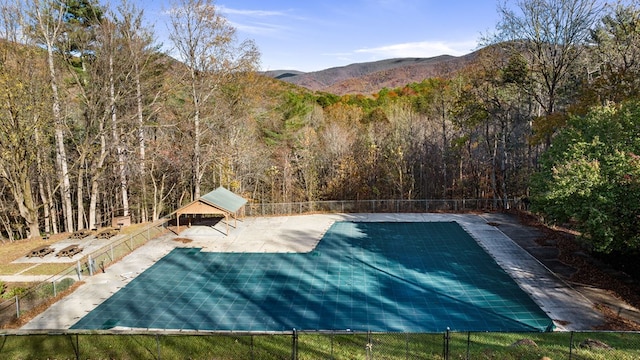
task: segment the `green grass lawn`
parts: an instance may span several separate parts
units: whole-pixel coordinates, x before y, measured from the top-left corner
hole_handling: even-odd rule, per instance
[[[253,335],[231,334],[165,335],[155,334],[82,334],[41,335],[5,335],[0,340],[0,358],[14,359],[79,358],[106,359],[253,359],[291,359],[294,354],[292,334],[267,334]],[[554,359],[568,359],[571,351],[572,358],[585,360],[612,359],[640,359],[640,333],[529,333],[521,334],[509,333],[450,333],[448,359],[465,359],[538,360],[544,356]],[[385,334],[347,333],[336,334],[322,333],[298,333],[297,359],[444,359],[445,334],[420,334],[398,333]],[[587,349],[579,345],[587,339],[595,339],[607,344],[612,349]],[[512,345],[522,339],[534,341],[528,345]]]

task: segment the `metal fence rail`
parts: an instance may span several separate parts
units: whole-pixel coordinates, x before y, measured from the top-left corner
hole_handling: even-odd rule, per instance
[[[250,216],[292,215],[310,213],[380,213],[445,212],[484,211],[492,211],[505,209],[524,208],[525,204],[519,199],[510,199],[506,201],[491,199],[428,199],[414,200],[389,199],[385,200],[349,200],[319,201],[284,203],[248,203],[245,207],[245,215]]]
[[[42,332],[0,332],[0,358],[66,358],[70,359],[93,358],[172,359],[290,359],[294,360],[323,359],[471,359],[483,358],[510,359],[538,359],[544,356],[554,359],[604,359],[628,360],[640,358],[640,332],[568,332],[546,333],[486,333],[464,332],[422,333],[386,333],[335,331],[293,331],[253,333],[227,332],[166,331],[85,331],[77,330],[52,333]]]
[[[86,255],[67,268],[44,281],[33,284],[23,292],[11,298],[0,302],[0,325],[5,326],[11,322],[19,319],[22,314],[45,304],[70,287],[75,283],[82,280],[84,276],[90,276],[122,258],[147,242],[165,232],[164,226],[169,219],[162,219],[153,223],[141,230],[116,240],[98,250]]]

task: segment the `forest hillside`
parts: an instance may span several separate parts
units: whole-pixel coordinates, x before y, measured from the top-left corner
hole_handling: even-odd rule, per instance
[[[285,70],[265,71],[265,75],[301,86],[313,91],[327,92],[339,95],[352,94],[373,94],[384,88],[394,88],[421,81],[428,78],[444,78],[453,76],[465,67],[471,65],[477,57],[478,53],[474,52],[464,56],[458,57],[446,55],[430,58],[403,58],[389,59],[372,62],[351,64],[346,66],[305,73]]]

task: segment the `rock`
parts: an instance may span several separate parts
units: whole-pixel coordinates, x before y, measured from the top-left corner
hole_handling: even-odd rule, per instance
[[[586,339],[579,344],[579,347],[589,349],[604,349],[609,350],[613,349],[612,347],[605,343],[601,341],[593,339]]]
[[[538,347],[538,346],[533,340],[529,339],[521,339],[510,345],[511,347],[524,346]]]

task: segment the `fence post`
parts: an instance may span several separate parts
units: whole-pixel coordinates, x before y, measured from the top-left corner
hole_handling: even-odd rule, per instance
[[[331,332],[330,337],[330,353],[331,357],[329,358],[333,359],[333,355],[334,345],[333,341],[334,339],[334,332]]]
[[[16,310],[16,317],[19,318],[20,318],[20,313],[19,296],[17,295],[15,296]]]
[[[250,334],[250,346],[251,360],[254,360],[255,358],[254,338],[254,337],[253,333],[251,336]]]
[[[409,333],[405,333],[406,337],[406,342],[405,347],[406,345],[405,354],[406,354],[405,357],[407,359],[409,359],[409,353],[410,355],[409,346],[410,340]]]
[[[76,265],[76,269],[79,281],[83,280],[82,279],[82,276],[81,271],[82,273],[80,261],[78,260]]]
[[[297,350],[298,340],[297,330],[294,328],[293,327],[292,338],[292,360],[297,360],[298,358]]]
[[[53,291],[54,297],[58,296],[57,295],[56,284],[55,280],[52,281]]]
[[[443,356],[444,360],[448,360],[449,358],[449,346],[450,330],[448,326],[444,335],[444,341]]]
[[[159,335],[160,334],[156,333],[156,344],[157,348],[158,360],[162,360],[161,359],[160,344]]]
[[[569,360],[573,359],[572,358],[573,339],[574,332],[572,330],[570,333],[569,356]]]
[[[77,334],[75,334],[75,339],[76,341],[75,345],[74,350],[76,356],[76,360],[80,360],[80,356],[79,341],[79,335]]]
[[[89,254],[88,257],[88,263],[87,263],[89,271],[89,276],[93,276],[93,266],[91,254]]]

